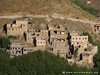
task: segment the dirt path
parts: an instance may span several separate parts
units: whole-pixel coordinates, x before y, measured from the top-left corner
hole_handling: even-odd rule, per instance
[[[0,19],[7,18],[5,19],[10,19],[21,18],[27,16],[25,17],[38,18],[51,18],[60,19],[64,20],[62,19],[66,20],[65,19],[73,21],[78,21],[84,23],[93,24],[91,25],[96,24],[100,24],[100,23],[95,22],[87,20],[78,19],[72,18],[61,16],[57,15],[59,16],[53,16],[55,15],[50,16],[46,15],[11,15],[9,16],[0,16]]]

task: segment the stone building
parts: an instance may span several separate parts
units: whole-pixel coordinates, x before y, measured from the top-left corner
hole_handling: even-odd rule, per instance
[[[94,30],[99,36],[100,32],[100,24],[96,24],[95,26],[94,24]]]
[[[35,41],[36,47],[46,47],[46,38],[40,37],[36,37],[35,39],[36,43]]]
[[[65,32],[65,27],[62,25],[56,24],[54,25],[50,25],[48,26],[49,34],[50,44],[53,40],[54,39],[66,39],[67,37],[66,30]]]
[[[52,52],[56,55],[60,55],[62,57],[66,58],[67,52],[68,52],[67,41],[67,34],[65,30],[65,27],[63,25],[57,24],[53,24],[55,25],[48,25],[49,35],[49,42],[52,48]]]
[[[96,46],[91,46],[93,45],[90,46],[85,49],[81,51],[79,48],[79,50],[78,57],[77,55],[76,62],[74,62],[78,65],[82,66],[93,67],[94,65],[93,58],[96,53],[97,53],[98,47]]]
[[[67,41],[64,39],[54,39],[54,42],[52,44],[53,50],[52,50],[55,55],[57,55],[57,54],[64,58],[66,58],[66,56],[68,52]]]
[[[41,38],[41,39],[45,38],[43,39],[48,40],[48,30],[46,28],[45,30],[39,29],[34,30],[36,31],[30,31],[26,33],[26,41],[30,43],[34,43],[35,44],[36,42],[36,38]]]
[[[74,35],[71,34],[71,45],[75,46],[74,47],[73,50],[74,48],[74,54],[75,56],[75,51],[77,48],[77,56],[73,58],[75,59],[71,58],[70,60],[74,60],[74,64],[75,63],[78,65],[82,66],[86,66],[93,67],[94,63],[93,62],[93,58],[96,53],[97,53],[98,47],[96,46],[94,46],[88,42],[88,36],[82,36],[77,34],[76,36],[76,34]]]
[[[19,43],[13,43],[10,45],[10,49],[5,50],[10,54],[11,59],[12,58],[16,56],[20,56],[24,54],[26,54],[30,52],[33,52],[34,51],[33,48],[27,47],[26,45],[22,45]]]
[[[78,47],[87,48],[88,42],[88,36],[71,36],[71,44],[75,46],[73,47]]]
[[[92,2],[92,0],[86,0],[87,4],[93,3]]]
[[[10,55],[11,59],[12,58],[16,56],[21,56],[22,54],[22,48],[23,48],[21,44],[19,43],[13,43],[10,45],[10,49],[7,50],[7,51]]]
[[[33,48],[27,47],[23,47],[22,52],[22,54],[28,54],[29,52],[33,52],[35,50]]]
[[[17,20],[11,24],[7,24],[6,28],[7,26],[6,30],[7,28],[7,35],[15,35],[13,36],[19,35],[23,35],[24,32],[27,32],[28,28],[28,21],[24,20]]]
[[[47,39],[48,39],[48,30],[47,29],[43,30],[45,29],[37,29],[35,33],[34,32],[35,37],[39,37],[37,36],[42,37],[43,37]]]

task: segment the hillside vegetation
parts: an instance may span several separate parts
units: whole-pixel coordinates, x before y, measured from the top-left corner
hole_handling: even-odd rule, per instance
[[[95,69],[96,70],[84,68],[78,67],[75,65],[69,65],[66,60],[63,60],[65,59],[58,57],[60,56],[54,56],[54,55],[47,52],[43,52],[39,51],[27,54],[28,55],[24,55],[20,57],[17,57],[13,59],[9,59],[9,55],[3,51],[0,50],[0,75],[63,75],[62,73],[63,71],[70,72],[92,72],[97,70]],[[63,74],[66,75],[83,75],[85,74]],[[95,75],[90,73],[86,74],[85,75]]]
[[[83,18],[87,18],[94,19],[94,16],[93,16],[86,12],[76,5],[74,4],[69,0],[23,0],[25,1],[21,0],[0,0],[0,10],[1,8],[0,13],[0,15],[8,15],[17,14],[15,15],[22,14],[48,14],[48,15],[56,13],[66,15],[70,17],[74,17],[74,18],[78,17]]]
[[[88,12],[93,15],[98,16],[96,15],[100,14],[100,10],[97,9],[90,6],[83,1],[85,0],[71,0],[72,2],[79,6],[84,10]],[[100,5],[100,2],[97,1],[99,0],[95,1],[97,0],[94,0],[94,2],[98,2]],[[91,2],[94,4],[96,3]]]

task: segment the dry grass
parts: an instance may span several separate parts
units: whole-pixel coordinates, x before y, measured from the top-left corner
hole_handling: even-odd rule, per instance
[[[82,18],[93,19],[94,21],[95,17],[84,11],[80,8],[74,4],[69,1],[71,0],[0,0],[0,15],[7,15],[18,14],[16,15],[21,14],[46,14],[51,15],[49,14],[57,13],[69,16],[69,17],[73,17],[75,18],[77,17]]]

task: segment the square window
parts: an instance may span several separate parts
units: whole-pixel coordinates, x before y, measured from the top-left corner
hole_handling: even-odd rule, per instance
[[[36,35],[39,36],[39,34]]]

